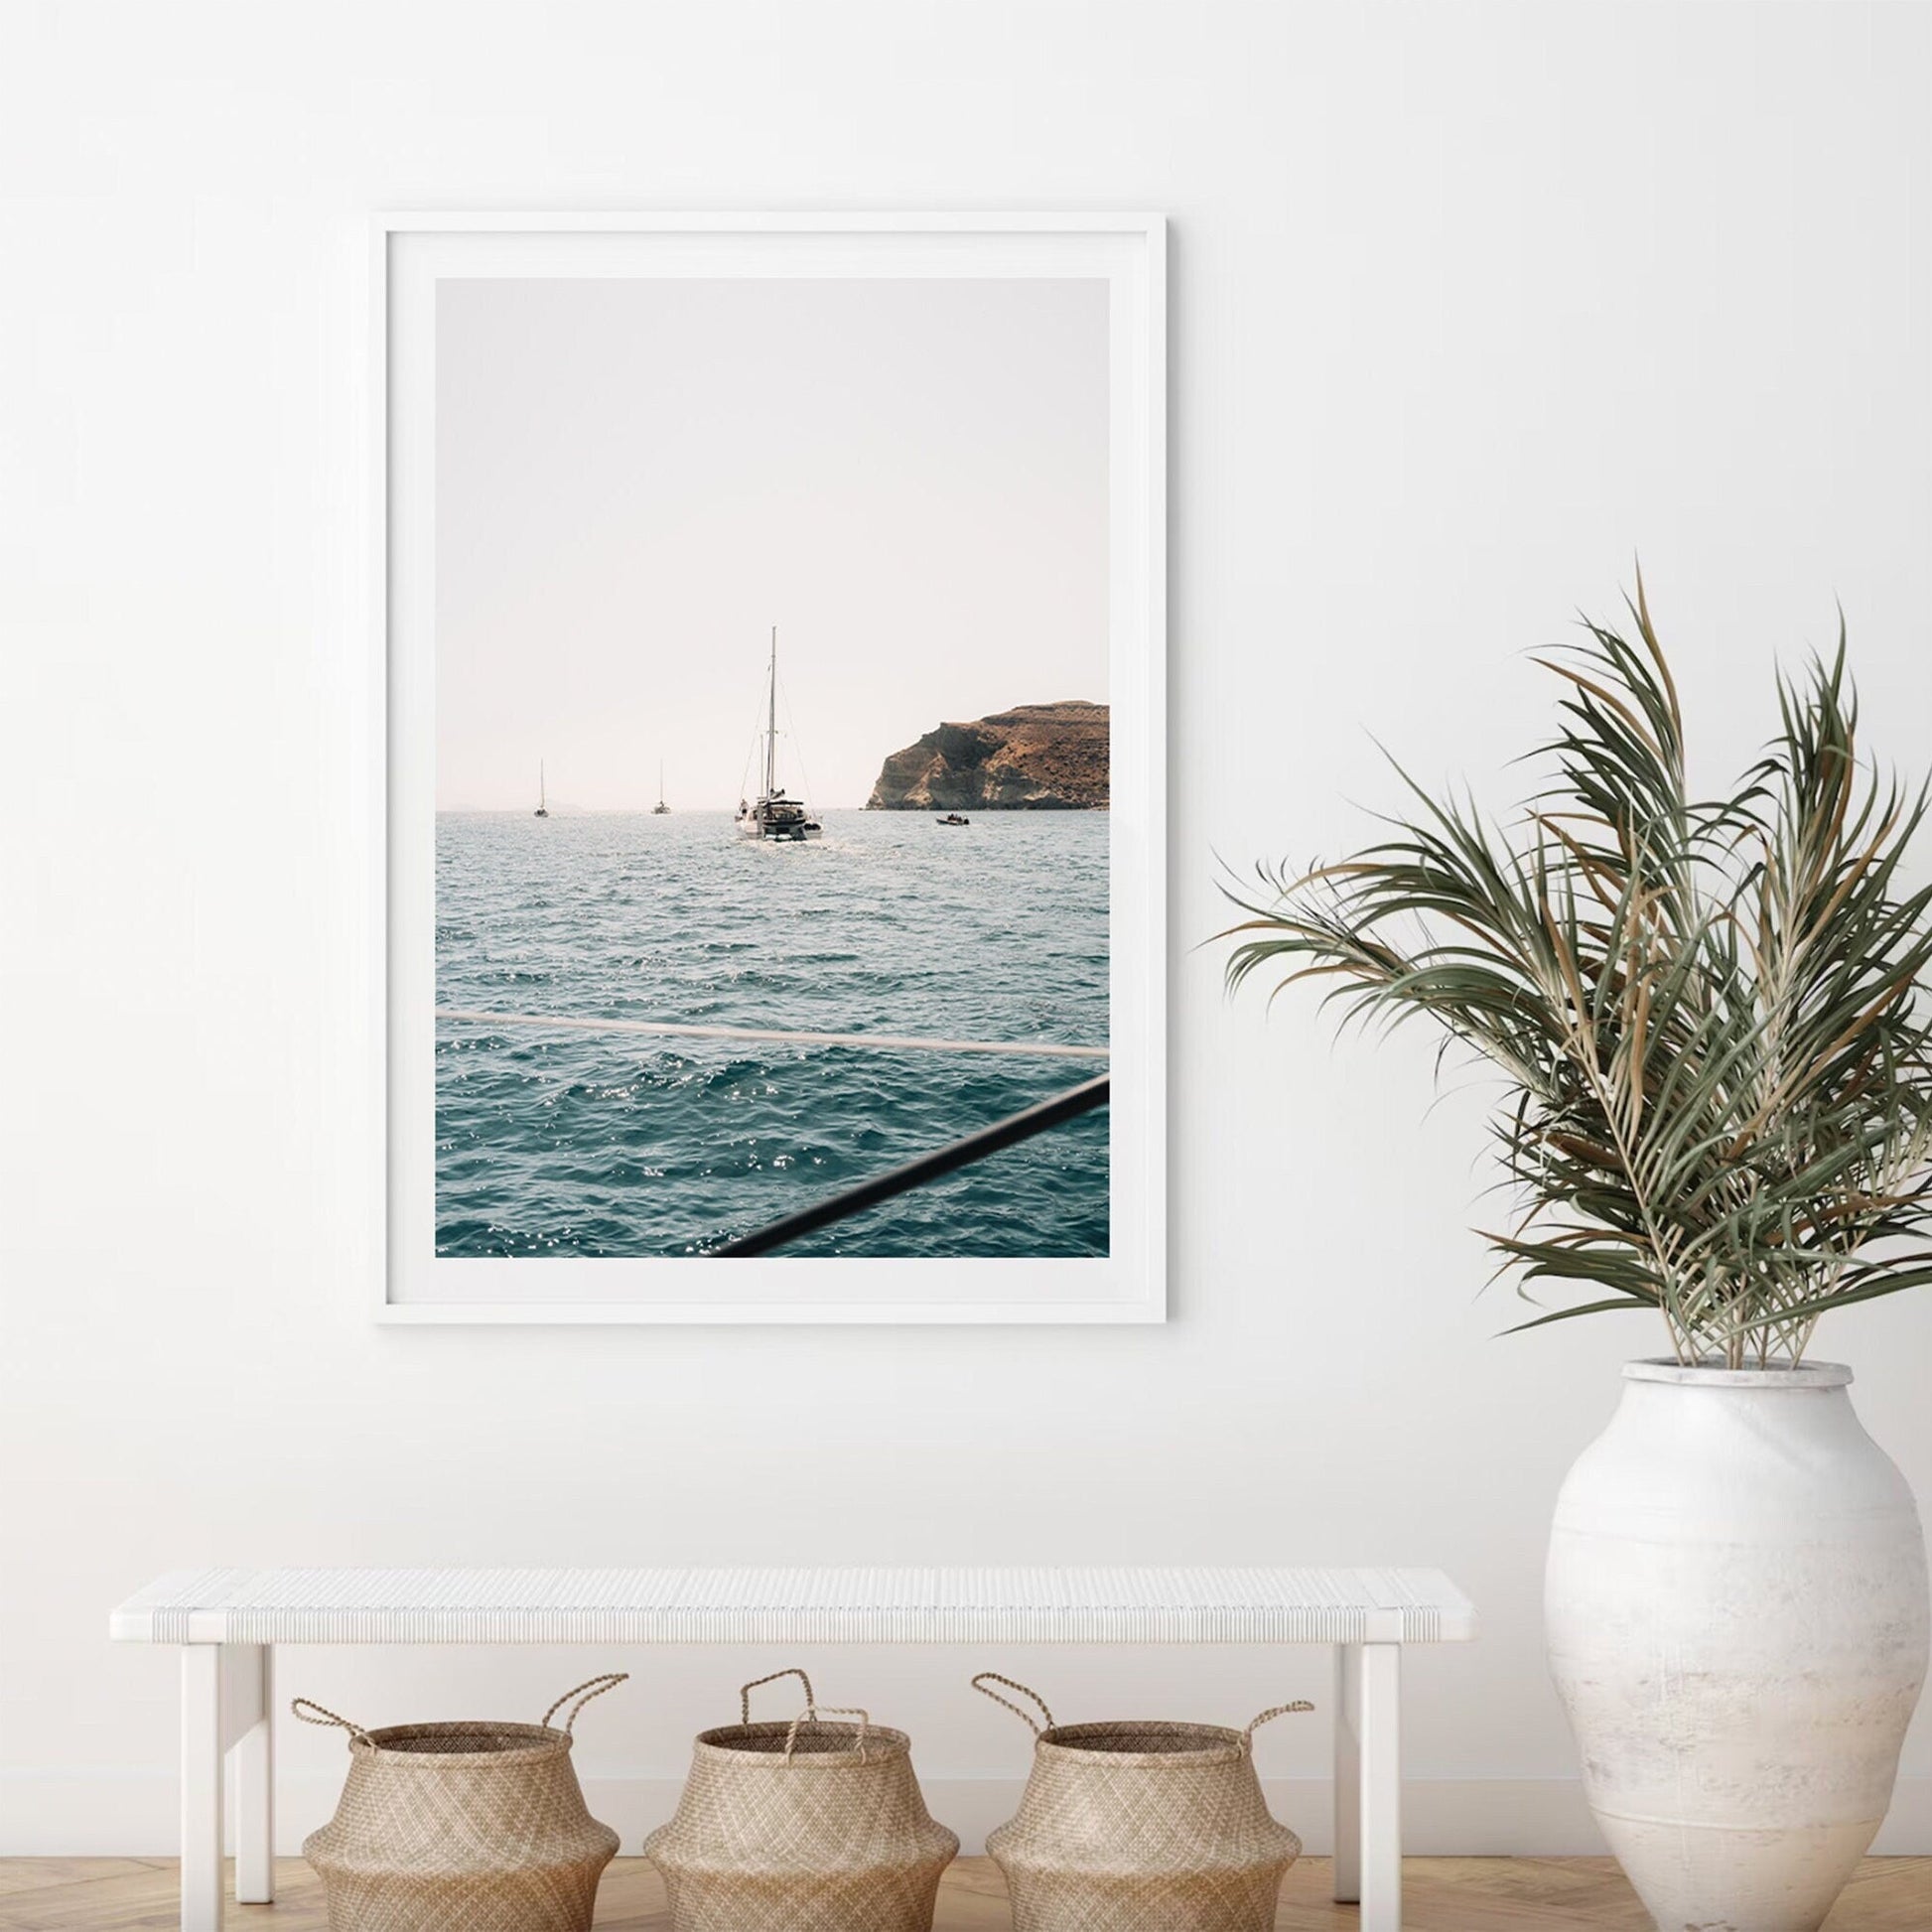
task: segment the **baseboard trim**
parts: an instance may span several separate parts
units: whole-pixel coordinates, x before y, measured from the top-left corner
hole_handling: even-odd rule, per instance
[[[68,1772],[51,1776],[16,1769],[0,1776],[0,1857],[173,1857],[177,1846],[177,1781],[167,1773]],[[1605,1850],[1576,1780],[1413,1779],[1404,1784],[1405,1847],[1416,1856],[1598,1856]],[[1007,1777],[925,1779],[924,1788],[931,1813],[959,1833],[968,1854],[982,1850],[986,1833],[1016,1810],[1021,1782]],[[587,1796],[594,1814],[620,1831],[624,1853],[635,1853],[645,1833],[671,1815],[681,1783],[676,1776],[588,1779]],[[332,1815],[341,1783],[330,1776],[282,1777],[277,1786],[277,1851],[295,1856],[304,1837]],[[1311,1855],[1324,1855],[1333,1843],[1330,1787],[1322,1780],[1277,1779],[1264,1784],[1271,1809],[1303,1836]],[[1871,1849],[1881,1856],[1932,1856],[1932,1777],[1901,1778],[1889,1818]]]

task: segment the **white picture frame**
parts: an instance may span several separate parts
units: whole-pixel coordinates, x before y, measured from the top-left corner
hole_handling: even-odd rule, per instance
[[[374,1315],[382,1323],[1147,1323],[1166,1319],[1166,230],[1163,216],[1141,213],[618,213],[385,212],[372,219],[372,283],[375,802],[378,1238]],[[453,1258],[435,1253],[434,479],[435,286],[444,277],[514,276],[1098,276],[1108,283],[1110,804],[1110,1244],[1106,1257],[1021,1259],[754,1257]]]

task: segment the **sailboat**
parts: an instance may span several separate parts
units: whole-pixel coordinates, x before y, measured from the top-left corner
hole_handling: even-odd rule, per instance
[[[548,818],[543,764],[540,759],[539,794],[539,804],[535,811],[534,816],[538,818]]]
[[[660,759],[660,773],[659,798],[652,810],[652,815],[668,815],[671,810],[665,799],[664,793],[663,763]]]
[[[767,686],[767,719],[765,729],[760,790],[755,801],[741,801],[736,823],[741,836],[790,842],[819,839],[823,830],[802,801],[787,796],[778,785],[775,759],[776,628],[772,626]]]

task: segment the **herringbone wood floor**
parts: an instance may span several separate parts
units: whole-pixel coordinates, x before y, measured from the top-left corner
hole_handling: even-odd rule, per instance
[[[1414,1932],[1651,1932],[1650,1924],[1619,1874],[1607,1860],[1410,1860],[1405,1866],[1406,1924]],[[130,1860],[0,1860],[0,1932],[171,1932],[177,1921],[174,1866],[169,1862]],[[1932,1924],[1932,1860],[1867,1860],[1829,1922],[1827,1932],[1925,1932]],[[1011,1924],[999,1873],[986,1860],[961,1860],[946,1876],[936,1932],[1004,1932]],[[629,1858],[612,1865],[601,1887],[597,1925],[604,1932],[668,1932],[661,1887],[650,1865]],[[326,1932],[320,1883],[302,1861],[280,1862],[276,1906],[230,1907],[233,1932]],[[1311,1932],[1355,1925],[1356,1912],[1328,1903],[1326,1862],[1306,1860],[1289,1872],[1277,1932]]]

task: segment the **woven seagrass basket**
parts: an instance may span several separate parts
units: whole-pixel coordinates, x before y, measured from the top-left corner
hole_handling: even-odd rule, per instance
[[[304,1841],[303,1854],[324,1879],[331,1932],[589,1932],[600,1876],[619,1847],[618,1835],[590,1817],[571,1759],[574,1722],[586,1702],[625,1680],[616,1673],[567,1692],[537,1725],[479,1722],[423,1724],[366,1730],[301,1698],[291,1708],[304,1722],[338,1725],[349,1732],[350,1767],[335,1818]],[[574,1698],[565,1725],[552,1729],[550,1720]]]
[[[1271,1932],[1282,1878],[1302,1849],[1300,1839],[1270,1816],[1253,1767],[1253,1731],[1275,1717],[1312,1708],[1304,1702],[1264,1711],[1245,1730],[1155,1720],[1059,1725],[1037,1694],[1003,1677],[983,1672],[972,1684],[1024,1720],[1036,1734],[1033,1766],[1017,1817],[988,1836],[987,1849],[1007,1878],[1016,1932]],[[989,1686],[998,1683],[1032,1700],[1045,1719],[1044,1726]]]
[[[958,1852],[959,1839],[929,1817],[913,1773],[906,1734],[874,1725],[863,1711],[821,1708],[803,1671],[785,1671],[803,1683],[807,1707],[790,1723],[752,1723],[749,1696],[765,1678],[742,1689],[740,1724],[702,1732],[696,1740],[692,1767],[673,1820],[650,1836],[643,1849],[666,1876],[673,1932],[930,1932],[939,1877]]]

